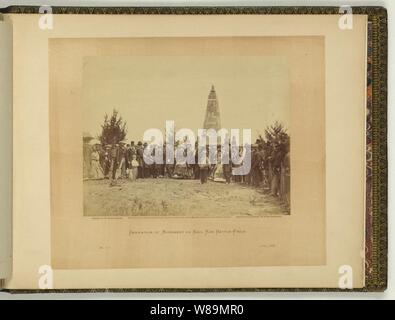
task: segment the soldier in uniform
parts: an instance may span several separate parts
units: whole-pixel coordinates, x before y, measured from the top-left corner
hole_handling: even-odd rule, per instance
[[[274,146],[272,158],[272,169],[271,190],[271,194],[276,197],[279,196],[280,176],[281,167],[282,155],[277,144],[274,145]]]
[[[231,148],[229,144],[229,147],[228,158],[225,151],[224,153],[221,160],[222,164],[223,173],[225,180],[227,184],[230,184],[232,175],[232,168],[230,150]]]
[[[199,179],[200,175],[200,171],[198,162],[199,158],[199,149],[198,142],[196,142],[195,145],[195,164],[193,166],[193,170],[194,178],[195,180]]]
[[[173,154],[173,159],[167,159],[167,146],[165,142],[164,147],[164,153],[163,151],[164,157],[164,164],[165,162],[164,169],[164,175],[169,178],[170,178],[173,176],[174,170],[174,156]]]
[[[111,185],[115,184],[115,182],[117,178],[118,162],[120,158],[119,153],[119,145],[117,144],[113,144],[110,151],[110,163]]]
[[[134,141],[131,141],[130,148],[131,155],[136,154],[136,146]]]
[[[210,162],[209,158],[207,154],[200,154],[199,157],[200,178],[201,184],[203,184],[207,183],[209,172],[210,166]]]
[[[145,178],[149,178],[151,175],[151,166],[153,166],[149,164],[144,161],[144,156],[143,158],[143,177]],[[146,149],[147,151],[148,145],[148,144],[146,141],[143,145],[143,154]],[[150,156],[149,154],[148,156]]]
[[[251,166],[251,173],[250,178],[251,176],[250,184],[253,186],[257,187],[260,185],[261,179],[261,161],[262,161],[260,153],[258,151],[258,146],[259,145],[256,144],[252,145]]]
[[[164,173],[165,169],[164,170],[165,164],[165,159],[164,157],[165,153],[165,149],[164,145],[160,145],[157,148],[157,152],[158,150],[159,154],[162,154],[162,162],[160,163],[155,163],[156,168],[156,172],[159,177],[164,177]]]
[[[118,162],[120,173],[120,178],[124,179],[126,178],[127,160],[127,156],[126,141],[122,141],[120,142],[119,143],[119,151],[118,155],[119,157]]]
[[[105,179],[109,179],[110,177],[110,173],[111,161],[110,157],[111,157],[110,153],[111,149],[111,145],[106,145],[102,156],[102,165],[104,173],[104,177]]]
[[[159,164],[156,164],[156,160],[155,158],[157,150],[156,147],[152,147],[152,149],[149,147],[148,147],[150,151],[150,159],[152,162],[153,163],[149,164],[150,172],[150,176],[154,177],[152,178],[157,178],[159,173]]]
[[[141,141],[139,141],[136,148],[136,157],[139,165],[138,166],[138,171],[137,178],[141,179],[144,178],[144,161],[143,157],[144,151],[143,146]]]

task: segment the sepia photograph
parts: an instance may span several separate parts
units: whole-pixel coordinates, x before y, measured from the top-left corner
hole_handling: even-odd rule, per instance
[[[224,57],[205,57],[193,56],[171,57],[160,56],[142,57],[124,57],[85,57],[82,70],[83,146],[83,172],[84,216],[93,216],[230,217],[239,216],[290,215],[290,90],[287,57],[228,56]]]
[[[175,37],[62,39],[53,37],[49,42],[50,80],[50,100],[52,219],[52,266],[62,268],[199,267],[232,266],[322,265],[325,261],[325,71],[325,40],[320,36],[297,37]],[[70,250],[71,243],[80,243],[79,250]]]

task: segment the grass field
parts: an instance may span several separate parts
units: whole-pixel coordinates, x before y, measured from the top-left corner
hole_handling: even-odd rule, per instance
[[[207,184],[201,185],[199,180],[157,179],[141,179],[134,181],[118,180],[116,186],[110,186],[109,180],[90,180],[84,181],[84,216],[167,216],[190,217],[224,217],[247,216],[280,215],[289,214],[289,210],[275,198],[262,192],[261,190],[233,183],[229,185],[222,183],[209,181]]]

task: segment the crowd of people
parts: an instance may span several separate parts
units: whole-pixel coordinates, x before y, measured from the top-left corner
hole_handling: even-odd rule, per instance
[[[259,137],[250,147],[250,164],[244,172],[239,169],[243,167],[243,161],[236,163],[232,161],[231,148],[227,149],[231,152],[225,160],[225,154],[221,154],[220,146],[214,152],[216,161],[210,161],[210,153],[208,149],[203,158],[198,159],[200,152],[194,151],[195,163],[191,164],[183,157],[176,157],[173,162],[166,158],[166,145],[161,146],[162,150],[163,161],[155,162],[155,150],[159,149],[158,145],[152,152],[144,152],[150,146],[146,143],[121,141],[115,144],[84,143],[84,179],[108,179],[111,186],[116,185],[120,179],[129,181],[152,178],[197,179],[204,185],[209,180],[227,183],[238,183],[262,189],[276,197],[280,197],[285,203],[289,204],[290,173],[289,152],[289,145],[284,147],[281,143],[269,141]],[[243,150],[241,146],[239,156],[243,156]],[[145,162],[147,156],[152,158]]]

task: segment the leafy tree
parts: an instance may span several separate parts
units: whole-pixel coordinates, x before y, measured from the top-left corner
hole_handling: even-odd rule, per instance
[[[265,138],[260,137],[261,145],[264,151],[265,157],[266,162],[270,162],[273,167],[278,167],[286,155],[289,151],[290,147],[290,138],[286,130],[281,123],[275,121],[275,124],[267,127],[265,130]]]
[[[119,116],[118,111],[114,109],[111,116],[109,118],[108,114],[105,114],[104,119],[104,123],[101,125],[102,129],[102,133],[98,137],[102,145],[112,144],[116,144],[125,139],[127,134],[126,124],[123,120],[121,116]]]

